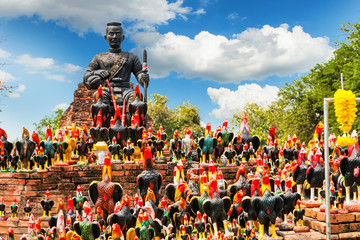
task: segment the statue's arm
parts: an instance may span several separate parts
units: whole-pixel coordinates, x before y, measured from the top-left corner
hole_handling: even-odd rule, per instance
[[[139,59],[138,56],[134,55],[133,66],[132,71],[136,78],[139,84],[143,87],[144,87],[144,83],[147,83],[148,86],[149,80],[149,75],[147,73],[143,72],[142,68],[142,64]]]
[[[89,89],[97,89],[99,85],[103,82],[103,78],[101,74],[98,73],[100,72],[94,72],[100,69],[100,65],[99,64],[96,55],[90,63],[84,75],[83,80],[84,83],[88,90]]]

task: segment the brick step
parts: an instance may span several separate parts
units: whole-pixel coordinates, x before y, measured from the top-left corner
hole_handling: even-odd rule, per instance
[[[360,222],[350,222],[346,223],[341,223],[331,224],[331,233],[334,234],[338,233],[355,232],[359,232],[360,230]],[[322,222],[312,218],[304,216],[304,225],[308,226],[312,229],[320,232],[324,234],[326,234],[326,222]],[[360,234],[359,237],[360,239]]]
[[[302,240],[306,239],[310,240],[311,239],[322,240],[326,240],[326,234],[321,233],[317,231],[311,230],[309,231],[311,232],[300,233],[296,233],[293,231],[277,231],[278,235],[282,237],[283,237],[284,240]],[[331,234],[331,239],[336,240],[348,240],[352,239],[352,240],[356,239],[360,239],[360,233],[359,231],[357,232],[350,232],[334,234]]]
[[[356,222],[360,222],[360,213],[357,213],[353,212],[355,213],[337,214],[330,214],[330,222],[333,224],[339,223]],[[305,216],[315,219],[321,222],[326,222],[326,213],[324,212],[320,212],[319,208],[306,208],[305,211]]]

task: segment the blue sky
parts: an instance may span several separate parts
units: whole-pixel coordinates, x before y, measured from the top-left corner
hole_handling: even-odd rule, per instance
[[[104,38],[106,22],[119,21],[123,23],[126,37],[122,46],[123,50],[136,52],[142,60],[142,49],[147,48],[149,72],[151,78],[148,94],[159,93],[168,97],[170,108],[188,101],[200,108],[201,119],[203,123],[211,122],[214,130],[226,117],[229,121],[231,116],[248,102],[255,102],[264,106],[275,99],[278,88],[307,73],[314,65],[328,60],[331,56],[335,41],[344,41],[345,35],[340,29],[341,23],[355,23],[360,21],[360,2],[353,0],[339,2],[334,0],[322,1],[250,1],[230,0],[170,1],[160,0],[146,1],[142,0],[130,1],[123,0],[103,1],[86,0],[70,1],[41,0],[17,1],[0,0],[0,62],[7,64],[0,67],[0,79],[5,80],[8,84],[18,86],[14,93],[6,97],[0,96],[0,125],[8,134],[10,140],[21,138],[22,126],[34,131],[34,124],[46,115],[51,115],[57,107],[66,108],[73,100],[73,93],[82,79],[85,69],[95,54],[109,50]]]

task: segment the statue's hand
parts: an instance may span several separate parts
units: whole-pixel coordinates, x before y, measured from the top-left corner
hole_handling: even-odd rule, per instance
[[[149,74],[145,73],[143,75],[142,73],[141,79],[144,84],[146,84],[146,86],[148,86],[150,79]]]
[[[102,70],[102,71],[95,73],[102,78],[104,80],[109,78],[110,77],[110,73],[106,70]]]

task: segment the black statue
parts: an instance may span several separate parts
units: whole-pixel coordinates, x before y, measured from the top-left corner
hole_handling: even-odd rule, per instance
[[[100,84],[104,87],[103,94],[104,98],[102,102],[110,106],[112,115],[113,115],[115,111],[114,106],[117,105],[123,107],[124,99],[126,106],[129,106],[134,100],[134,91],[131,83],[130,82],[131,73],[134,74],[139,84],[144,88],[145,94],[150,79],[147,73],[147,67],[145,63],[144,68],[138,57],[133,53],[122,51],[121,44],[125,38],[121,23],[116,22],[112,22],[107,24],[105,39],[110,45],[109,51],[97,54],[90,63],[83,78],[83,82],[88,89],[98,89]],[[127,127],[130,125],[131,117],[127,112],[125,122]],[[144,63],[146,62],[146,56],[144,52]],[[111,96],[111,90],[116,97]],[[111,89],[107,87],[109,82]],[[146,96],[144,97],[146,103]],[[113,99],[116,103],[112,102]],[[106,80],[110,80],[107,83]]]

